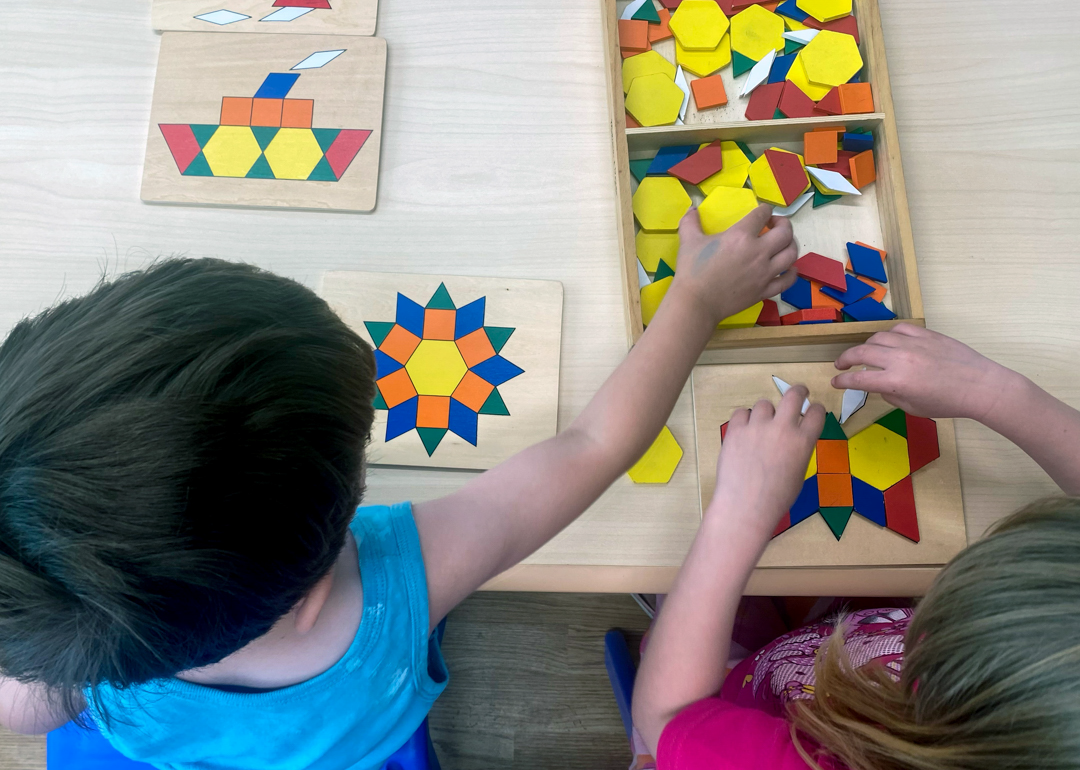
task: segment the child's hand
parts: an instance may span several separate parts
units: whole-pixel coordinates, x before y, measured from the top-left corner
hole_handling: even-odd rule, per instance
[[[785,512],[789,510],[799,493],[812,452],[824,426],[825,410],[820,404],[813,404],[804,416],[799,414],[808,391],[803,385],[795,385],[785,394],[776,408],[767,400],[759,401],[752,410],[742,409],[735,411],[729,423],[718,462],[716,491],[706,515],[739,516],[750,526],[755,527],[762,538],[768,538]]]
[[[855,366],[872,366],[874,370],[846,371],[834,377],[832,383],[835,388],[849,388],[880,393],[887,402],[917,416],[932,417],[964,417],[985,421],[1014,373],[950,337],[908,324],[897,324],[891,331],[876,333],[864,344],[846,350],[836,361],[836,369],[847,370]]]
[[[697,208],[688,212],[680,222],[680,244],[676,275],[672,287],[692,293],[709,314],[714,325],[765,298],[772,297],[790,287],[796,278],[794,272],[788,272],[798,255],[791,224],[787,218],[771,216],[771,206],[762,204],[722,234],[707,236],[702,231]],[[767,224],[772,228],[768,232],[758,235]]]

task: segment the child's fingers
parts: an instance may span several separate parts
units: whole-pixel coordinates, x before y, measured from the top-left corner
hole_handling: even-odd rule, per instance
[[[756,403],[751,412],[750,421],[752,423],[764,422],[775,416],[775,409],[771,401],[765,399],[761,399]]]
[[[773,224],[768,232],[761,236],[762,246],[766,249],[767,253],[778,253],[793,243],[794,238],[792,225],[789,219],[785,217],[773,217],[772,220],[778,220]]]
[[[799,426],[800,431],[812,441],[816,441],[821,434],[825,423],[825,408],[820,404],[812,403],[806,414],[802,416],[802,420]]]
[[[769,267],[772,272],[777,275],[789,269],[795,262],[798,256],[798,245],[793,241],[776,253],[770,258]]]
[[[762,293],[762,298],[772,297],[785,291],[794,284],[798,276],[794,270],[788,270],[773,279],[766,287]]]
[[[801,415],[802,405],[809,395],[809,391],[804,385],[796,384],[791,387],[782,397],[776,411],[777,418],[794,425],[799,423]]]
[[[892,327],[890,331],[894,333],[901,334],[910,337],[925,337],[933,335],[935,333],[922,327],[916,326],[912,324],[904,323],[899,323]]]
[[[844,372],[833,377],[831,383],[835,389],[850,389],[881,393],[888,389],[890,381],[889,373],[879,370],[859,370]]]
[[[704,237],[700,221],[700,216],[697,208],[693,207],[683,216],[679,223],[679,229],[680,243],[689,243],[695,238],[700,238]]]
[[[748,235],[756,237],[769,221],[772,216],[772,207],[767,204],[759,204],[756,208],[744,216],[742,220],[735,224],[731,229],[739,229],[747,231]]]
[[[884,368],[893,356],[893,348],[872,344],[868,342],[845,350],[838,358],[834,364],[837,369],[845,370],[858,365],[867,365],[880,368]]]
[[[729,421],[729,428],[737,426],[746,426],[749,422],[751,413],[749,409],[743,408],[739,408],[734,411]]]

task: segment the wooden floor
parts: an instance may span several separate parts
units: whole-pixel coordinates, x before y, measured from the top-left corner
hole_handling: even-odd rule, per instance
[[[443,770],[520,770],[557,767],[561,770],[624,770],[630,762],[629,749],[604,668],[603,635],[611,627],[626,629],[634,650],[649,622],[628,595],[483,593],[474,595],[449,615],[443,649],[451,674],[450,684],[431,714],[431,730]],[[14,735],[0,730],[0,770],[45,770],[44,738]]]

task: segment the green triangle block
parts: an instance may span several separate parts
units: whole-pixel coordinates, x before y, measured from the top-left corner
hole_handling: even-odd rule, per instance
[[[395,324],[392,322],[373,322],[365,321],[364,324],[376,347],[380,346]]]
[[[744,142],[740,141],[736,141],[736,144],[739,148],[744,154],[750,162],[756,161],[757,157],[750,149],[748,145]]]
[[[274,179],[276,177],[265,156],[261,154],[247,174],[245,178],[253,178]]]
[[[333,143],[340,132],[340,129],[333,129],[317,128],[312,131],[320,147],[325,153]]]
[[[456,308],[444,284],[442,282],[430,299],[425,307],[429,309],[441,309],[454,310]]]
[[[190,163],[183,173],[186,176],[198,176],[213,177],[214,174],[201,151]]]
[[[496,387],[491,393],[477,414],[509,416],[510,414],[499,392]]]
[[[376,396],[373,402],[373,408],[377,410],[388,410],[388,407],[381,393],[377,388]]]
[[[850,519],[853,509],[852,507],[822,507],[819,512],[825,520],[837,540],[840,540]]]
[[[651,0],[646,0],[638,10],[630,17],[634,20],[645,20],[654,24],[660,24],[660,18],[654,5]]]
[[[634,177],[640,182],[645,178],[648,169],[652,162],[652,158],[645,158],[647,159],[633,160],[629,161],[630,170]]]
[[[848,129],[845,133],[862,134],[870,134],[872,133],[871,129],[863,127]]]
[[[220,126],[217,125],[195,124],[191,124],[190,127],[196,140],[202,149]]]
[[[826,421],[820,439],[827,440],[847,440],[847,437],[842,428],[839,422],[833,413],[829,412],[826,416]]]
[[[803,47],[801,43],[791,40],[785,40],[785,44],[784,55],[787,55],[797,51]]]
[[[876,423],[894,432],[903,437],[907,438],[906,427],[906,415],[904,411],[900,409],[893,410],[876,421]]]
[[[417,431],[423,443],[428,455],[431,456],[447,432],[446,428],[423,428],[417,427]]]
[[[786,117],[779,109],[775,109],[773,119],[779,120],[781,119],[785,119]]]
[[[749,71],[757,62],[738,52],[732,51],[733,71],[733,76],[737,77]]]
[[[854,322],[857,320],[848,314],[845,311],[842,315],[842,322]]]
[[[250,128],[257,141],[261,149],[265,150],[277,134],[280,129],[277,127],[267,127],[259,126]]]
[[[844,196],[840,195],[829,195],[821,192],[816,188],[814,188],[813,208],[817,208],[837,200]]]
[[[676,275],[675,272],[663,259],[660,259],[655,274],[654,281],[658,281],[664,278]]]
[[[500,353],[507,341],[516,329],[509,327],[491,327],[485,326],[484,329],[496,353]]]
[[[312,171],[308,178],[308,181],[337,181],[337,178],[325,156],[324,156]]]

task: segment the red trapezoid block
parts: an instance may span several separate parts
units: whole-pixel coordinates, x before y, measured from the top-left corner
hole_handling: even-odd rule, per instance
[[[790,153],[781,152],[771,149],[766,149],[765,155],[785,202],[789,206],[805,191],[810,182],[798,156]]]
[[[913,489],[912,479],[909,475],[884,492],[887,528],[915,542],[919,542],[920,538]]]
[[[836,260],[828,258],[813,252],[809,252],[795,262],[796,273],[801,276],[810,280],[815,280],[840,291],[846,291],[846,283],[844,267],[842,263]]]
[[[181,174],[185,171],[192,161],[201,150],[189,124],[158,124],[160,129]]]
[[[329,148],[325,151],[325,156],[335,175],[339,180],[373,131],[369,130],[342,129]]]
[[[906,414],[907,440],[910,470],[913,473],[940,457],[936,422],[927,418],[917,417]]]

